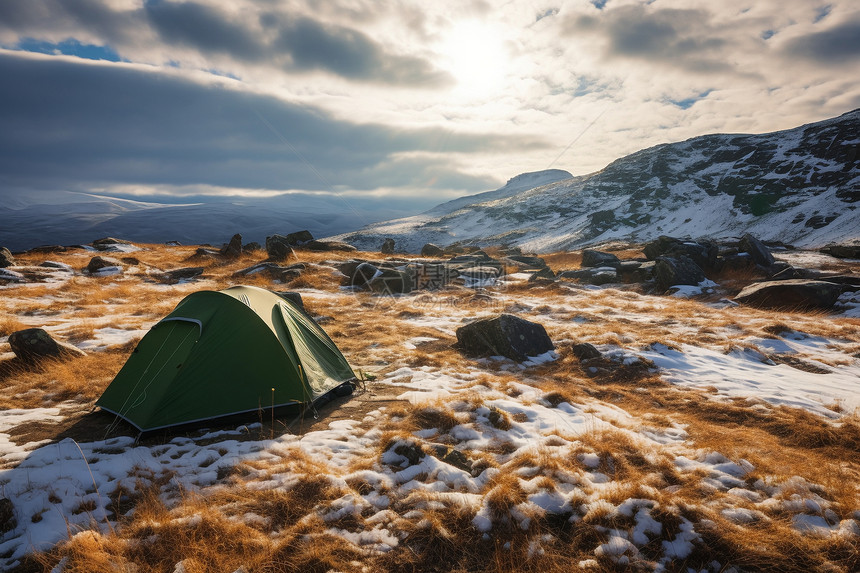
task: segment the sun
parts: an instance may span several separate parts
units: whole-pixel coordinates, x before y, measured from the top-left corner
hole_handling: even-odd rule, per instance
[[[456,23],[444,39],[441,50],[445,60],[443,64],[456,80],[456,91],[465,96],[479,98],[491,95],[500,88],[506,75],[508,66],[508,56],[502,35],[498,29],[486,23],[476,20],[469,20]]]

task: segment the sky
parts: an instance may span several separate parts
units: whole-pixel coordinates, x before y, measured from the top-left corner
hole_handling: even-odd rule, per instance
[[[555,168],[581,175],[597,171],[615,159],[647,147],[710,133],[764,133],[837,116],[860,106],[860,4],[854,0],[649,0],[513,0],[508,2],[379,0],[2,0],[0,8],[0,201],[49,202],[56,192],[77,191],[168,203],[315,194],[324,199],[387,204],[417,211],[458,196],[494,189],[519,173]]]

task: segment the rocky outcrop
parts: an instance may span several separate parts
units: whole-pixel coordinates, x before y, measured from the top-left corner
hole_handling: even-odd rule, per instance
[[[26,362],[36,362],[45,358],[64,359],[86,356],[84,352],[71,345],[56,341],[43,328],[30,328],[14,332],[9,337],[9,343],[16,356]]]
[[[688,258],[702,269],[707,270],[716,267],[719,254],[719,247],[716,242],[708,240],[695,241],[688,239],[680,239],[667,236],[660,236],[657,240],[650,242],[643,248],[643,252],[649,260],[656,260],[661,257],[677,258],[683,256]]]
[[[422,248],[420,252],[422,257],[440,257],[444,256],[445,252],[442,248],[436,245],[431,243],[426,243]]]
[[[656,260],[654,270],[654,274],[657,290],[662,292],[672,286],[683,285],[697,285],[705,280],[705,275],[702,269],[689,257],[682,255],[670,257],[661,257]]]
[[[800,310],[817,309],[829,309],[833,307],[843,290],[842,285],[831,282],[824,281],[797,279],[777,281],[766,281],[749,285],[734,297],[735,301],[750,306],[766,309]]]
[[[611,267],[601,267],[597,268],[589,268],[574,270],[566,270],[558,273],[558,279],[575,280],[581,284],[602,285],[618,282],[618,276],[616,270]]]
[[[596,250],[586,249],[582,251],[582,258],[581,267],[617,267],[620,263],[620,259],[614,254]]]
[[[237,259],[243,254],[242,239],[242,234],[234,234],[228,244],[223,247],[220,251],[221,255],[229,259]]]
[[[403,294],[411,292],[413,288],[413,282],[410,273],[402,270],[387,268],[381,268],[376,276],[367,282],[367,287],[373,292],[386,295]]]
[[[265,244],[265,248],[269,258],[272,261],[282,261],[294,256],[292,245],[291,245],[287,236],[286,236],[276,234],[271,236],[266,237]]]
[[[504,314],[494,317],[475,321],[456,330],[457,346],[467,355],[478,356],[499,355],[521,362],[532,356],[537,356],[554,349],[553,343],[542,325],[508,314]]]
[[[110,267],[115,267],[119,269],[123,268],[122,262],[116,259],[109,257],[95,256],[90,260],[85,269],[88,273],[93,274]]]
[[[11,252],[5,247],[0,247],[0,268],[5,268],[17,264]]]
[[[770,267],[776,262],[770,250],[758,239],[747,233],[740,239],[739,246],[740,251],[748,254],[752,259],[755,264],[764,267]]]
[[[860,259],[860,245],[829,245],[821,249],[821,252],[823,252],[837,258]]]

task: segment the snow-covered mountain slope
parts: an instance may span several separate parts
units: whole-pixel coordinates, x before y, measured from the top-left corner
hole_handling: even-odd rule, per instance
[[[525,178],[536,183],[533,188],[508,194],[504,189],[448,202],[417,216],[370,225],[358,231],[337,236],[361,248],[376,249],[387,236],[395,239],[397,248],[415,252],[428,242],[445,245],[457,242],[518,245],[537,252],[574,248],[615,240],[642,242],[661,235],[724,238],[750,232],[765,240],[783,241],[801,247],[815,247],[834,242],[847,243],[860,241],[860,219],[856,210],[860,199],[860,109],[839,117],[785,131],[756,135],[720,134],[697,137],[683,142],[656,146],[624,157],[593,174],[541,184],[540,173]]]

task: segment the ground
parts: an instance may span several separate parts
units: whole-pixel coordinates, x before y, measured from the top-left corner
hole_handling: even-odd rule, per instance
[[[857,298],[849,293],[829,312],[763,311],[740,306],[729,299],[754,277],[741,275],[714,277],[716,284],[665,296],[625,283],[592,287],[571,282],[531,283],[515,269],[500,283],[477,291],[460,286],[388,298],[344,289],[334,263],[355,256],[379,259],[380,253],[296,253],[307,270],[286,285],[257,274],[240,282],[301,293],[307,308],[338,345],[362,381],[351,396],[333,400],[299,418],[289,413],[163,433],[138,439],[135,429],[91,408],[141,336],[189,292],[235,285],[234,272],[264,259],[266,253],[252,252],[235,261],[193,259],[197,247],[138,245],[111,256],[125,257],[122,273],[81,273],[94,251],[18,255],[23,282],[4,285],[0,325],[0,485],[13,506],[14,521],[0,537],[2,568],[15,571],[271,571],[302,567],[313,570],[594,571],[852,571],[860,567],[860,323]],[[500,357],[467,357],[455,347],[455,330],[467,321],[505,311],[545,325],[556,350],[520,364]],[[86,357],[34,366],[19,362],[4,343],[12,331],[37,325],[88,353]],[[784,251],[776,255],[797,265],[856,273],[860,262],[836,260],[816,253]],[[205,274],[191,281],[165,285],[160,271],[202,264]],[[553,270],[578,268],[579,252],[545,256]],[[596,345],[602,357],[581,362],[571,349],[580,341]],[[69,268],[47,269],[45,260],[66,264]],[[619,254],[636,255],[635,244]]]

